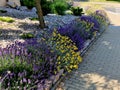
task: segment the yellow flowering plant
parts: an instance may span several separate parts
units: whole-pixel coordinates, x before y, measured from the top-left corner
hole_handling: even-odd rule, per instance
[[[51,39],[50,37],[47,43],[50,45],[53,50],[57,52],[58,57],[57,58],[57,69],[58,71],[63,68],[67,71],[69,72],[73,69],[77,69],[78,68],[78,64],[82,61],[82,59],[79,52],[77,52],[78,48],[76,46],[74,42],[73,44],[73,42],[69,37],[60,35],[57,31],[56,29],[55,29],[52,34],[52,35]]]

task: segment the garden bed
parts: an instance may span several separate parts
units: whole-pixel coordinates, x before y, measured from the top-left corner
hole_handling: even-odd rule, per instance
[[[42,31],[36,26],[40,23],[37,21],[32,21],[28,18],[27,17],[24,21],[20,19],[15,16],[15,12],[11,14],[14,18],[14,22],[9,23],[5,22],[6,26],[6,28],[4,24],[1,28],[1,39],[5,39],[3,40],[5,41],[9,39],[13,42],[8,44],[4,48],[0,48],[0,61],[1,67],[0,71],[1,75],[2,79],[0,79],[1,83],[3,83],[4,88],[11,89],[15,88],[24,89],[22,88],[33,90],[33,89],[48,90],[57,86],[57,83],[59,83],[63,77],[65,75],[73,70],[78,68],[78,66],[82,60],[81,56],[85,55],[84,54],[90,46],[102,33],[106,28],[108,24],[107,25],[107,20],[103,13],[101,15],[101,11],[97,11],[92,14],[87,16],[85,15],[78,17],[69,15],[67,16],[56,16],[58,15],[52,16],[45,16],[47,22],[45,23],[50,27]],[[10,31],[17,33],[13,36],[12,40],[9,38],[6,30]],[[19,33],[15,31],[20,30],[20,33]],[[6,15],[10,15],[8,11]],[[26,35],[22,33],[28,32],[27,33]],[[21,39],[21,34],[23,34],[22,38]],[[1,20],[0,23],[4,23]],[[19,83],[13,83],[17,81]],[[11,25],[13,25],[12,28],[11,30]],[[22,42],[19,40],[23,40]],[[2,75],[5,75],[5,77],[3,76]],[[9,81],[12,80],[13,82]],[[2,63],[4,62],[5,64]],[[16,77],[21,77],[19,78]]]

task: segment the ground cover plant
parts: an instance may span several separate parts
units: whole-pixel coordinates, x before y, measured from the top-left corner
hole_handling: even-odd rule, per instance
[[[9,17],[1,17],[0,15],[0,21],[11,23],[14,22],[13,18]]]

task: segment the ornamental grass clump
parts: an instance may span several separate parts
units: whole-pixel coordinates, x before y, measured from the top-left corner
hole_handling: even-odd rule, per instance
[[[107,13],[103,10],[96,10],[96,11],[88,15],[94,18],[98,23],[100,27],[98,31],[98,32],[102,32],[110,23],[108,16],[107,18]]]
[[[107,13],[103,10],[97,10],[92,14],[90,15],[95,18],[97,20],[101,27],[104,26],[106,26],[109,22],[110,24],[108,17],[107,18]]]
[[[50,77],[50,76],[56,74],[54,73],[57,69],[56,68],[56,62],[57,56],[55,52],[51,50],[49,46],[47,46],[47,44],[42,41],[39,42],[39,41],[35,39],[30,39],[32,40],[25,40],[27,41],[23,42],[24,43],[16,41],[14,44],[10,45],[9,45],[5,48],[0,48],[0,78],[1,90],[7,89],[8,90],[30,90],[35,89],[40,90],[44,88],[44,84],[46,79]],[[9,71],[10,73],[8,74],[7,72]]]
[[[52,37],[48,40],[48,43],[53,50],[54,51],[58,52],[56,53],[58,57],[57,58],[57,70],[59,71],[61,69],[65,69],[65,71],[69,72],[74,69],[77,69],[78,68],[78,64],[82,61],[82,57],[81,59],[80,54],[81,53],[77,52],[78,49],[73,42],[69,37],[60,35],[57,30],[54,30],[53,33]]]

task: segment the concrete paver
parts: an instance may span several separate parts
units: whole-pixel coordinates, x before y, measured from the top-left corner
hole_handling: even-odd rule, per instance
[[[79,65],[79,69],[75,71],[74,71],[67,77],[66,78],[62,83],[64,83],[63,90],[120,90],[120,22],[114,17],[117,17],[116,14],[114,14],[112,15],[109,11],[108,14],[111,20],[112,24],[112,25],[109,26],[108,30],[106,30],[103,34],[94,44],[89,50],[83,58],[84,59],[82,63]]]

